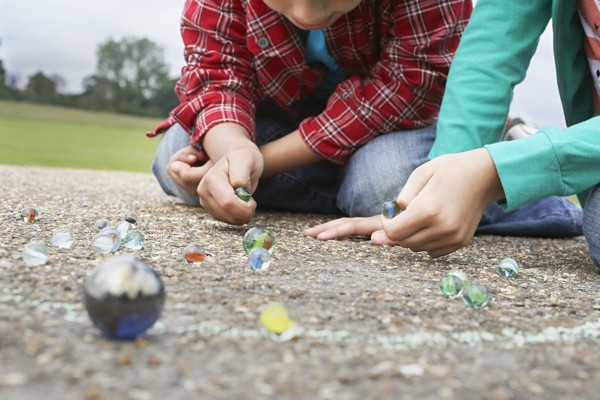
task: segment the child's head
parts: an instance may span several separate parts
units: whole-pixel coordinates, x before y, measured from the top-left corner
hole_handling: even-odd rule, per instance
[[[288,18],[293,24],[304,30],[309,30],[322,29],[331,25],[341,16],[347,13],[353,9],[359,4],[361,0],[263,0],[266,5]]]

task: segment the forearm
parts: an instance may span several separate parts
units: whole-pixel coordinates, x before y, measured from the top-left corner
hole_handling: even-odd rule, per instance
[[[251,139],[249,132],[243,126],[233,123],[223,123],[214,126],[207,132],[202,141],[202,147],[213,162],[217,162],[221,158],[230,151],[235,148],[252,147],[256,147],[256,145]]]
[[[298,130],[297,130],[281,138],[261,146],[260,149],[264,159],[264,168],[262,176],[264,178],[276,175],[283,172],[289,171],[295,168],[322,160],[322,158],[311,150],[304,142]]]

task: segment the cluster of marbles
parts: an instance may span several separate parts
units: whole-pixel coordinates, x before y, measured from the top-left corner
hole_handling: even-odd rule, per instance
[[[156,322],[163,308],[165,300],[165,291],[163,283],[158,275],[148,264],[130,255],[111,257],[95,268],[86,280],[84,288],[85,303],[88,314],[94,325],[106,336],[115,339],[133,339],[142,334]]]
[[[32,240],[24,246],[22,253],[22,258],[27,266],[38,266],[46,264],[50,258],[48,246],[44,243],[36,240]],[[68,249],[72,247],[74,242],[73,235],[69,229],[59,229],[54,232],[51,241],[51,245],[59,249]],[[39,214],[34,207],[26,207],[20,211],[20,219],[24,222],[31,224],[37,223]]]
[[[259,319],[262,326],[273,340],[280,342],[288,341],[301,334],[302,328],[294,319],[283,304],[278,302],[272,302],[263,309],[260,314]]]
[[[381,208],[381,212],[384,217],[388,219],[392,219],[398,215],[402,212],[401,208],[395,200],[389,200],[391,201],[386,201],[382,204]]]
[[[275,238],[273,234],[269,229],[262,227],[253,227],[246,232],[243,238],[242,244],[245,252],[248,257],[250,268],[254,270],[265,270],[271,265],[271,256],[275,247]]]
[[[98,220],[94,226],[98,233],[92,238],[91,245],[94,251],[99,254],[107,254],[116,252],[121,245],[130,250],[139,250],[143,248],[145,239],[143,233],[136,229],[137,219],[135,213],[126,212],[122,220],[117,223],[115,227],[111,226],[107,220]]]
[[[447,298],[462,297],[464,303],[471,308],[479,309],[485,307],[489,301],[489,295],[486,287],[478,283],[470,282],[469,281],[465,273],[461,270],[457,270],[452,272],[451,272],[441,279],[439,287],[441,295]]]

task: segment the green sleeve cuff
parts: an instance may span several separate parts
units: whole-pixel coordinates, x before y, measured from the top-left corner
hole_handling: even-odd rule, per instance
[[[555,195],[566,195],[559,162],[552,143],[546,133],[541,130],[536,135],[512,141],[499,142],[485,146],[494,161],[505,195],[505,200],[498,203],[505,211],[511,211],[529,202],[545,197]]]

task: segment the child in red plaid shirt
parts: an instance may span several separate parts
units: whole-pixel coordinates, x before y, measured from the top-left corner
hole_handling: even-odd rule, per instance
[[[450,63],[471,12],[471,1],[378,0],[188,0],[183,8],[182,29],[186,62],[176,88],[181,103],[149,137],[164,132],[153,165],[153,171],[165,192],[179,197],[191,205],[201,205],[216,219],[241,225],[251,219],[257,205],[267,208],[307,212],[342,213],[351,216],[367,216],[376,213],[382,201],[394,197],[412,171],[426,160],[435,135],[435,125]],[[254,198],[244,203],[233,193],[237,187],[248,187]]]

